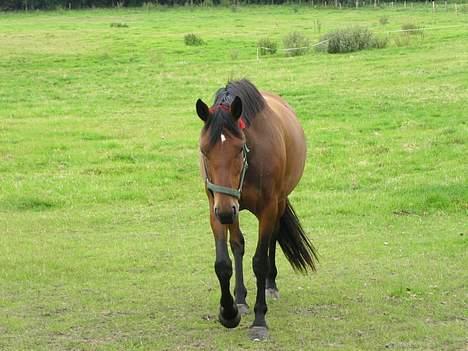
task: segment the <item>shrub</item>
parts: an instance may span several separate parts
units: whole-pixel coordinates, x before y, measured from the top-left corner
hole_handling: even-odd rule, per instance
[[[379,22],[381,25],[385,25],[388,24],[389,21],[387,16],[383,16],[379,18]]]
[[[387,46],[388,42],[388,36],[374,36],[372,39],[371,46],[369,47],[380,49],[380,48],[384,48]]]
[[[286,50],[286,55],[291,56],[297,56],[305,54],[308,51],[310,40],[302,34],[298,32],[292,32],[285,36],[283,40],[283,43]]]
[[[406,23],[401,26],[401,29],[405,31],[406,34],[413,35],[421,35],[422,37],[423,33],[424,35],[423,28],[414,24],[410,23]]]
[[[277,51],[277,43],[274,41],[268,38],[261,38],[263,39],[259,39],[257,43],[257,47],[259,50],[260,55],[275,54]]]
[[[384,48],[387,44],[389,40],[385,37],[376,37],[366,28],[357,26],[342,29],[327,33],[326,35],[321,38],[321,41],[329,40],[321,46],[317,47],[318,50],[325,50],[329,53],[341,53],[352,52],[370,48]]]
[[[395,35],[393,39],[395,45],[398,47],[408,46],[410,43],[411,39],[409,35],[403,33],[399,35]]]
[[[110,26],[111,27],[122,28],[126,28],[129,26],[125,23],[121,22],[113,22],[115,23],[111,23]]]
[[[191,46],[199,46],[204,44],[205,42],[198,36],[196,34],[190,33],[191,34],[186,34],[184,37],[184,41],[186,45]]]

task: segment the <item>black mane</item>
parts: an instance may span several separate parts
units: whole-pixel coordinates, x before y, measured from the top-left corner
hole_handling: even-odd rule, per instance
[[[230,106],[236,96],[240,98],[242,102],[242,117],[248,128],[258,113],[264,109],[266,103],[262,95],[252,83],[246,79],[235,81],[231,81],[223,88],[219,89],[216,93],[214,101],[214,107],[220,104]],[[217,107],[205,125],[205,130],[210,130],[210,144],[214,145],[219,139],[222,132],[225,128],[233,135],[237,137],[241,137],[241,131],[237,124],[233,119],[229,113]]]

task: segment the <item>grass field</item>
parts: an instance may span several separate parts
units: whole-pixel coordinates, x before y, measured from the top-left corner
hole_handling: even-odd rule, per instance
[[[228,8],[95,10],[71,12],[0,13],[0,350],[383,350],[466,350],[468,346],[467,280],[467,224],[468,18],[466,12],[442,11],[432,12],[430,8],[339,10],[289,6]],[[278,258],[280,301],[269,301],[270,340],[259,343],[250,342],[246,334],[254,314],[245,316],[236,330],[225,330],[216,320],[220,290],[213,268],[214,246],[208,222],[208,208],[198,168],[198,137],[201,124],[193,109],[197,97],[210,102],[215,91],[230,78],[249,77],[259,88],[281,94],[296,109],[308,139],[308,161],[304,177],[291,198],[298,214],[321,255],[318,273],[309,276],[295,275],[282,254]],[[390,34],[387,48],[336,55],[316,53],[290,58],[281,53],[256,60],[256,41],[267,36],[280,42],[285,34],[299,30],[316,43],[325,32],[356,23],[380,33],[397,30],[407,23],[434,29],[419,35]],[[249,292],[248,301],[253,307],[255,282],[250,263],[257,236],[256,220],[246,212],[240,216],[246,236],[246,282]],[[196,47],[185,46],[183,36],[193,31],[207,43]],[[382,16],[389,18],[385,26],[378,22]],[[128,27],[110,26],[118,22]]]

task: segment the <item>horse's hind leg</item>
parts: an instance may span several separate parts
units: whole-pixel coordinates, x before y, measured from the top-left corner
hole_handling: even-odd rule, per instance
[[[243,274],[243,264],[244,248],[245,244],[243,235],[239,227],[239,223],[238,222],[229,228],[230,232],[230,244],[232,252],[234,257],[235,265],[235,280],[236,280],[234,292],[235,296],[235,301],[241,315],[248,313],[248,306],[246,301],[247,289],[245,288]]]
[[[279,291],[276,284],[277,270],[275,258],[276,254],[277,235],[279,234],[280,224],[279,220],[278,220],[273,234],[270,239],[269,245],[268,256],[268,271],[266,281],[266,296],[275,299],[279,299]],[[286,203],[285,201],[280,201],[278,205],[278,213],[282,214],[284,211]]]
[[[269,244],[268,261],[268,271],[266,279],[266,296],[270,298],[277,299],[279,298],[279,292],[276,283],[277,270],[275,261],[276,245],[276,234],[271,239]]]
[[[266,289],[266,280],[268,272],[268,253],[270,240],[275,230],[276,225],[277,203],[272,203],[259,214],[259,236],[256,251],[253,260],[253,269],[256,277],[257,291],[256,301],[254,310],[255,312],[255,319],[250,330],[250,336],[252,340],[261,340],[267,338],[268,334],[268,330],[265,318],[267,311],[266,297],[265,293]]]

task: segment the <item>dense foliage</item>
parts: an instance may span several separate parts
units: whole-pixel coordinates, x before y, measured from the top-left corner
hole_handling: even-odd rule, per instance
[[[323,43],[323,47],[318,47],[319,50],[323,50],[332,53],[343,53],[363,50],[369,48],[384,48],[387,44],[387,37],[377,37],[365,27],[355,26],[342,29],[338,29],[328,33],[320,39]]]
[[[260,38],[257,43],[257,47],[259,50],[259,54],[263,56],[263,55],[272,54],[276,53],[277,49],[277,42],[269,38]]]
[[[290,0],[192,0],[0,0],[0,10],[23,10],[46,9],[74,9],[100,7],[130,7],[150,5],[151,6],[158,5],[169,6],[192,5],[222,5],[226,6],[230,5],[247,4],[290,4]],[[369,1],[357,0],[294,0],[299,4],[304,4],[341,7],[370,6],[385,3],[384,1],[376,0],[367,0]],[[401,2],[402,4],[406,0],[394,1],[387,0],[390,4]],[[427,3],[427,0],[411,1],[414,2]]]

